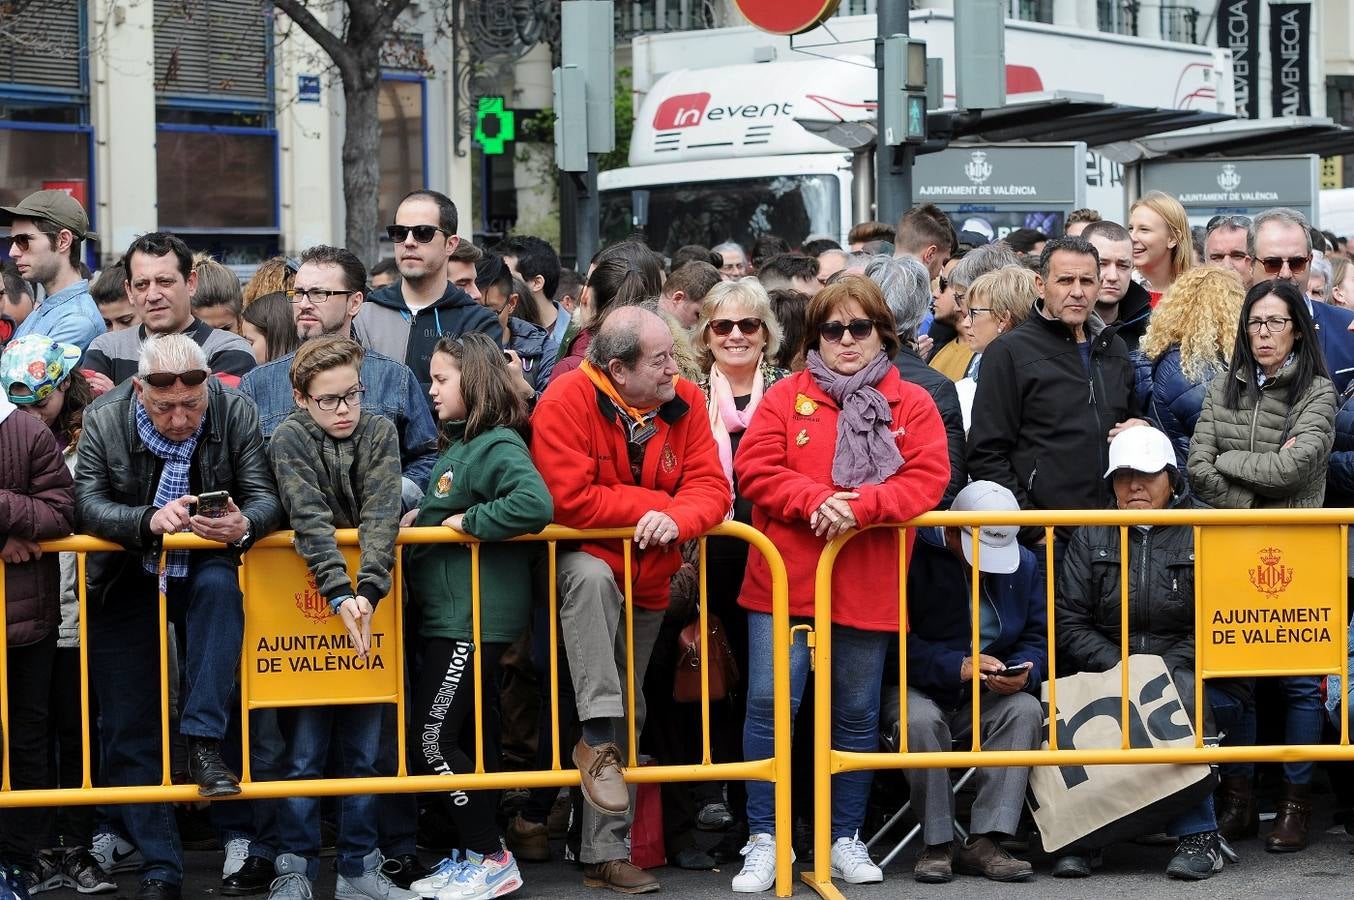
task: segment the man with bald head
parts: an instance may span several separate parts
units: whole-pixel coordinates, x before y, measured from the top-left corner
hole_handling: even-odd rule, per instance
[[[610,311],[601,322],[580,368],[556,378],[538,402],[532,420],[532,453],[554,499],[556,523],[578,529],[631,528],[630,574],[633,603],[633,684],[640,686],[668,603],[670,579],[682,563],[679,545],[721,523],[731,505],[731,488],[718,457],[700,389],[679,377],[671,330],[656,313],[638,306],[621,306]],[[632,894],[659,890],[657,879],[629,863],[626,843],[633,800],[622,770],[627,698],[625,599],[626,557],[620,541],[588,541],[559,553],[557,569],[560,628],[572,678],[583,736],[573,750],[573,760],[580,771],[584,799],[580,856],[586,885]],[[642,728],[645,710],[643,694],[635,692],[636,735]]]

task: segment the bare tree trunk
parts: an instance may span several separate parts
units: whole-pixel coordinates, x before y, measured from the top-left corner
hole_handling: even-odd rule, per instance
[[[342,157],[342,179],[346,213],[345,246],[369,267],[379,260],[379,223],[380,155],[381,129],[378,112],[380,73],[379,62],[369,66],[360,66],[354,79],[344,79],[345,129]]]

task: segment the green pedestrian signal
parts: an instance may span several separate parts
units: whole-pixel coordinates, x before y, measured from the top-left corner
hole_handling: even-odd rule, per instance
[[[487,155],[499,155],[504,153],[506,142],[515,139],[515,112],[504,108],[505,98],[500,97],[481,97],[478,102],[476,122],[473,138]]]

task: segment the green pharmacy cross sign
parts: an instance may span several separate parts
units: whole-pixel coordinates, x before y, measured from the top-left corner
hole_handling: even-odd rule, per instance
[[[515,139],[515,113],[504,108],[504,97],[483,97],[478,100],[477,116],[473,137],[486,155],[499,155],[504,153],[506,142]]]

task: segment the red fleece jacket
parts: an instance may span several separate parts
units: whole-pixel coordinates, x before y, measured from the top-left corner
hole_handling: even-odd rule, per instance
[[[784,558],[789,579],[790,614],[807,617],[814,615],[816,569],[825,541],[815,536],[807,520],[833,492],[846,489],[834,485],[831,474],[840,408],[818,387],[809,372],[798,372],[768,389],[739,445],[735,463],[739,494],[753,503],[751,524],[769,537]],[[950,469],[944,425],[932,398],[923,388],[903,380],[892,367],[877,387],[889,404],[903,466],[881,484],[855,487],[861,497],[849,503],[858,522],[863,525],[906,521],[937,506],[948,482]],[[865,630],[896,631],[899,626],[898,539],[894,530],[878,529],[852,538],[837,558],[833,574],[832,622]],[[739,602],[747,609],[771,612],[770,570],[761,554],[751,553]],[[910,529],[905,535],[909,555],[914,535]]]
[[[645,513],[656,509],[669,515],[679,527],[679,539],[664,548],[632,546],[633,597],[638,607],[663,610],[669,602],[669,581],[683,561],[678,546],[723,521],[732,503],[729,484],[720,463],[699,387],[679,378],[676,397],[661,407],[654,421],[657,433],[645,443],[640,481],[632,477],[626,441],[626,430],[610,402],[580,369],[555,378],[539,399],[532,420],[531,453],[554,501],[556,524],[579,529],[634,526]],[[618,541],[584,542],[581,548],[610,564],[623,591],[623,551]]]

